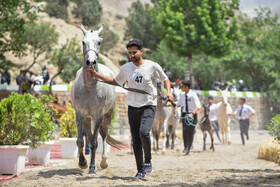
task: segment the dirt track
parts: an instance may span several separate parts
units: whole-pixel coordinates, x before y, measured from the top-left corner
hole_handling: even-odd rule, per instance
[[[257,131],[251,132],[250,140],[247,142],[246,146],[242,146],[240,140],[239,131],[232,132],[232,145],[223,145],[219,143],[215,144],[216,152],[208,151],[202,153],[202,138],[199,131],[195,138],[194,148],[189,156],[185,156],[182,152],[182,145],[179,141],[174,150],[168,150],[165,155],[153,153],[153,160],[154,172],[146,177],[144,181],[131,181],[136,172],[134,158],[128,150],[117,151],[109,154],[109,168],[104,170],[98,166],[96,177],[88,174],[88,170],[80,170],[77,166],[78,159],[67,160],[67,161],[59,159],[54,162],[62,163],[53,167],[43,169],[39,171],[28,172],[15,179],[3,183],[2,186],[122,186],[126,185],[131,186],[280,186],[280,166],[274,163],[263,160],[257,159],[258,144],[265,139],[271,138],[263,131]],[[97,160],[99,164],[101,155],[97,154]],[[206,146],[209,148],[209,144]]]

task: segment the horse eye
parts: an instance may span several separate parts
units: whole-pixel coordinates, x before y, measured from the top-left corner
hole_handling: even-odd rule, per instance
[[[83,40],[82,44],[85,45],[85,42]]]
[[[98,42],[98,45],[102,44],[100,43],[102,42]]]

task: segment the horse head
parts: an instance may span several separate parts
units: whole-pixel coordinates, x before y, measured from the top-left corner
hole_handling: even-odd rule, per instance
[[[209,114],[210,111],[208,106],[204,105],[203,104],[204,112],[204,117],[207,118],[208,118]]]
[[[87,68],[85,69],[96,69],[97,65],[97,60],[101,44],[102,40],[101,36],[100,38],[100,33],[101,33],[103,29],[103,24],[97,31],[91,30],[86,30],[83,25],[81,25],[81,29],[84,35],[83,42],[82,40],[83,46],[84,62],[83,66]]]
[[[181,92],[180,88],[175,86],[172,90],[173,98],[174,96],[174,101],[177,101],[179,99]]]
[[[157,95],[159,96],[163,96],[164,94],[164,90],[162,82],[158,81],[157,82]]]

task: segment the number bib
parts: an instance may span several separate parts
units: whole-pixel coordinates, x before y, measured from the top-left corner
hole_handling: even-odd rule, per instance
[[[133,79],[136,84],[138,85],[142,85],[144,81],[144,75],[140,74],[137,74]]]

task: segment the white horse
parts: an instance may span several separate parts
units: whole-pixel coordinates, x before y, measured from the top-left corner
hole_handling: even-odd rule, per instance
[[[103,139],[103,147],[102,160],[100,164],[103,169],[109,167],[106,161],[107,157],[107,146],[106,142],[113,146],[118,148],[123,145],[121,142],[115,140],[108,135],[108,128],[112,119],[112,115],[115,105],[115,92],[113,86],[97,81],[96,79],[88,76],[88,69],[92,68],[102,74],[109,76],[114,76],[113,72],[105,66],[97,63],[97,60],[102,38],[99,36],[103,29],[103,24],[98,31],[90,30],[86,30],[81,24],[81,29],[84,35],[83,42],[83,50],[84,58],[83,67],[77,72],[75,81],[72,86],[71,95],[72,104],[76,112],[76,119],[78,134],[77,145],[79,149],[79,166],[82,170],[88,167],[87,162],[83,154],[84,141],[83,138],[83,129],[85,128],[91,151],[91,160],[88,173],[95,174],[95,155],[98,144],[97,138],[99,131]],[[91,118],[94,118],[94,132],[91,131]]]
[[[227,143],[229,144],[231,143],[230,130],[230,125],[229,127],[230,121],[229,113],[230,114],[232,113],[232,109],[230,103],[228,103],[227,92],[227,87],[225,91],[220,90],[221,93],[223,98],[222,102],[217,103],[216,107],[215,108],[215,114],[217,118],[218,123],[220,127],[222,136],[222,141],[225,145]]]

